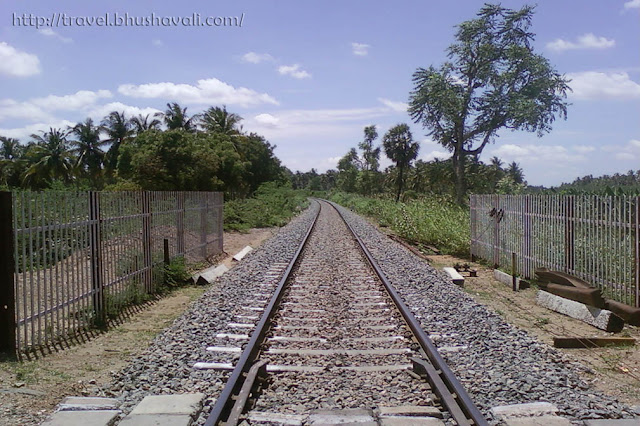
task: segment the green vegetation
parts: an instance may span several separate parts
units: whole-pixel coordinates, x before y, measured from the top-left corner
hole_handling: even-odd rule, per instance
[[[462,256],[467,256],[469,252],[469,213],[467,209],[458,206],[449,197],[434,196],[396,203],[390,198],[371,198],[342,192],[338,192],[331,195],[330,199],[363,215],[374,218],[382,226],[388,227],[401,237],[415,243],[435,246],[444,253]]]
[[[439,67],[419,68],[413,75],[414,89],[411,93],[409,111],[413,119],[429,130],[429,136],[452,152],[453,170],[455,178],[456,200],[459,204],[464,203],[466,191],[465,164],[469,158],[478,157],[486,146],[495,139],[500,129],[523,130],[537,133],[539,137],[550,131],[557,114],[566,118],[568,105],[564,100],[569,89],[568,80],[556,72],[546,58],[533,52],[534,35],[530,30],[534,7],[526,5],[519,10],[508,9],[499,5],[485,4],[474,19],[459,23],[455,42],[447,50],[449,60]]]
[[[309,195],[308,191],[294,190],[290,186],[280,185],[272,182],[261,185],[254,193],[254,197],[241,200],[233,200],[225,203],[224,218],[224,224],[225,230],[246,230],[252,228],[260,227],[283,226],[296,214],[308,205],[307,196]]]

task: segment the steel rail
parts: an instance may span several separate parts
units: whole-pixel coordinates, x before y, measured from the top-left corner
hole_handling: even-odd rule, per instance
[[[323,200],[330,204],[338,213],[359,244],[362,251],[372,267],[382,282],[390,296],[425,353],[439,374],[442,380],[447,386],[447,393],[451,392],[456,395],[460,409],[474,422],[476,426],[488,426],[488,423],[455,375],[438,352],[436,347],[413,314],[389,281],[361,239],[347,221],[342,213],[333,202]]]
[[[320,202],[318,211],[312,223],[289,264],[288,265],[254,331],[238,362],[216,402],[213,407],[209,416],[204,426],[214,426],[227,419],[233,409],[234,397],[241,389],[243,384],[245,375],[248,373],[259,351],[262,343],[270,326],[272,318],[276,313],[283,295],[286,283],[315,226],[322,207]]]

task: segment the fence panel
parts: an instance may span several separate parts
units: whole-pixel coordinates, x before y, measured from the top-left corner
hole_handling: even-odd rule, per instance
[[[53,191],[41,192],[17,191],[0,193],[2,224],[9,232],[0,232],[0,293],[7,308],[0,312],[0,351],[17,354],[61,343],[97,326],[102,326],[118,316],[124,307],[141,301],[157,290],[156,286],[163,280],[163,244],[166,238],[169,242],[170,258],[183,255],[188,262],[195,262],[222,251],[222,219],[223,199],[221,193],[201,192],[67,192]]]
[[[470,200],[471,216],[471,254],[489,261],[498,266],[511,267],[511,253],[517,255],[517,271],[522,276],[532,279],[538,266],[567,272],[593,284],[602,290],[606,297],[634,306],[640,306],[640,228],[639,224],[640,206],[640,197],[617,196],[531,195],[514,196],[510,195],[472,195]]]

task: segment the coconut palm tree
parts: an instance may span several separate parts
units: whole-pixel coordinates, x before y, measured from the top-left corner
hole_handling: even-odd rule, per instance
[[[160,119],[152,118],[150,114],[145,115],[144,117],[141,113],[137,116],[133,117],[130,121],[133,128],[136,134],[138,134],[148,130],[155,129],[159,129],[159,127],[162,123]]]
[[[25,183],[32,185],[42,183],[38,181],[48,181],[52,179],[58,179],[65,182],[70,182],[73,178],[75,173],[74,160],[69,148],[69,144],[67,138],[68,133],[61,129],[50,128],[48,132],[42,132],[42,135],[32,134],[31,137],[35,145],[32,146],[28,154],[34,159],[34,163],[28,168],[25,174]]]
[[[101,173],[105,154],[101,148],[110,142],[104,140],[100,140],[100,134],[102,130],[99,126],[94,125],[92,118],[87,118],[85,121],[69,128],[69,134],[74,135],[76,140],[69,141],[74,148],[70,151],[77,156],[77,165],[87,172],[94,185]]]
[[[242,128],[239,124],[243,119],[240,115],[234,113],[230,113],[226,110],[226,106],[221,107],[210,107],[201,115],[201,125],[206,131],[228,135],[232,136],[241,134]]]
[[[0,156],[5,160],[14,160],[20,158],[23,154],[23,148],[19,143],[18,139],[0,136],[0,144],[1,142],[0,151]]]
[[[107,135],[106,143],[112,143],[106,155],[105,161],[105,165],[108,172],[111,173],[116,169],[120,146],[128,140],[133,134],[130,121],[126,119],[124,112],[113,111],[101,121],[101,130],[105,132]]]
[[[201,116],[197,114],[189,118],[186,112],[188,108],[181,108],[177,102],[167,103],[167,110],[163,113],[156,113],[155,116],[162,118],[167,127],[168,130],[181,129],[190,132],[195,132],[197,129],[197,123]]]
[[[514,162],[510,163],[508,168],[507,169],[506,174],[511,177],[514,182],[518,184],[520,184],[524,183],[524,174],[522,169],[519,165],[519,164],[514,161]]]

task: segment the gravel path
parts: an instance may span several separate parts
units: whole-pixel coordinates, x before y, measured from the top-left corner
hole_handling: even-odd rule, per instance
[[[344,208],[340,208],[349,223],[363,240],[386,275],[402,296],[428,333],[440,335],[434,342],[440,349],[441,354],[459,378],[483,413],[491,421],[489,410],[492,406],[538,401],[547,401],[556,405],[560,410],[559,414],[573,420],[611,418],[633,418],[633,411],[610,397],[599,393],[580,378],[586,368],[570,361],[560,352],[536,340],[523,331],[512,327],[500,317],[475,301],[424,261],[391,240],[361,217]]]

